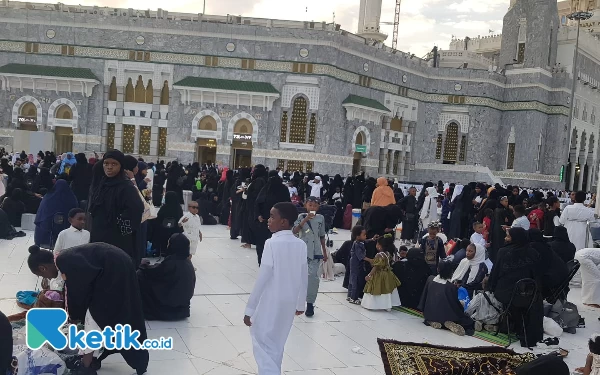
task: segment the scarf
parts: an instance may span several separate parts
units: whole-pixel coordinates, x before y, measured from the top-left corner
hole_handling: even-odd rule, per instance
[[[482,246],[477,244],[474,258],[470,260],[466,258],[462,259],[454,273],[451,279],[453,281],[462,281],[466,273],[470,268],[469,276],[467,280],[467,284],[472,283],[479,271],[480,264],[485,261],[485,248]]]
[[[456,185],[452,195],[451,202],[454,202],[457,197],[461,194],[464,188],[464,186],[462,185]]]

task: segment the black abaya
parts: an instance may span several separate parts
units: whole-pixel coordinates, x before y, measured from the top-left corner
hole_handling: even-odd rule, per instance
[[[194,294],[196,279],[194,268],[189,258],[190,252],[190,243],[184,234],[176,234],[169,240],[168,256],[159,264],[149,267],[142,267],[137,271],[145,320],[156,320],[171,321],[184,319],[190,316],[190,301]]]
[[[271,232],[268,227],[267,223],[272,207],[276,204],[282,202],[290,202],[290,197],[288,188],[284,186],[280,177],[276,175],[269,178],[269,182],[264,187],[259,194],[256,200],[255,210],[257,217],[257,221],[255,225],[256,230],[255,234],[256,240],[256,247],[258,262],[260,266],[265,243],[271,236]],[[262,222],[258,221],[258,217],[262,217]]]
[[[509,208],[505,208],[504,206],[499,206],[501,207],[495,209],[492,224],[492,228],[490,232],[490,237],[491,246],[489,249],[489,257],[493,264],[495,262],[498,252],[500,248],[504,247],[504,238],[506,237],[506,233],[502,226],[512,226],[513,217],[512,213]]]
[[[13,342],[12,327],[6,316],[0,311],[0,374],[6,374],[9,368],[11,368],[12,357],[13,349]]]
[[[424,318],[426,323],[435,322],[442,324],[449,321],[456,323],[464,327],[467,332],[472,334],[473,330],[474,322],[471,318],[464,313],[464,308],[458,300],[458,288],[454,283],[447,281],[444,284],[434,281],[434,276],[430,276],[428,279],[422,294],[420,303],[417,309],[423,312]]]
[[[105,243],[92,243],[64,250],[56,257],[56,264],[61,273],[66,276],[67,303],[69,316],[73,320],[84,321],[88,311],[101,329],[108,327],[114,328],[119,324],[129,324],[132,330],[136,330],[140,332],[138,340],[141,344],[147,337],[139,286],[134,265],[130,257],[120,249]],[[100,361],[109,355],[120,351],[127,364],[136,370],[138,374],[142,374],[147,370],[149,355],[147,350],[131,350],[118,351],[110,350],[105,350],[99,359]]]
[[[177,224],[183,215],[183,211],[178,201],[178,195],[174,192],[170,191],[165,194],[165,204],[160,209],[157,214],[157,218],[153,220],[155,224],[154,232],[152,237],[154,248],[158,250],[160,254],[165,256],[171,254],[167,254],[167,243],[170,237],[174,234],[182,232],[182,228]]]
[[[402,306],[409,308],[416,309],[420,301],[423,290],[427,280],[431,274],[431,271],[425,260],[423,251],[418,248],[413,248],[408,251],[406,261],[395,262],[392,268],[394,273],[401,283],[398,290]]]
[[[404,212],[404,215],[402,223],[402,230],[401,239],[406,240],[414,240],[416,232],[418,228],[418,217],[417,202],[416,198],[412,195],[408,195],[399,202],[399,205]]]

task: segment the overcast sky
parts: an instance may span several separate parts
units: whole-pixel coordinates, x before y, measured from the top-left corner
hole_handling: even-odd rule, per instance
[[[501,33],[503,17],[509,7],[509,0],[402,0],[399,33],[399,50],[410,52],[422,57],[436,45],[446,50],[453,34],[461,38],[489,35],[489,29],[496,33]],[[353,32],[357,30],[359,6],[361,0],[206,0],[206,13],[222,15],[231,14],[255,17],[298,20],[332,21],[335,12],[335,22],[341,24],[343,29]],[[64,0],[65,4],[95,5],[112,7],[142,9],[156,9],[160,8],[176,12],[202,13],[202,0]],[[383,0],[381,22],[393,22],[395,4],[395,0]],[[386,44],[392,46],[392,25],[382,25],[383,32],[389,35]]]

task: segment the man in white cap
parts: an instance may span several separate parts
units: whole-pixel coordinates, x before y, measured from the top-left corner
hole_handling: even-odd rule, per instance
[[[310,196],[320,198],[321,196],[321,190],[323,186],[323,184],[321,180],[321,177],[317,175],[314,180],[315,181],[309,181],[308,184],[311,188],[311,192]]]

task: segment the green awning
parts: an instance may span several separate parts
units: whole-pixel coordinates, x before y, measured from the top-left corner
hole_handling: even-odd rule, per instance
[[[355,95],[349,95],[343,102],[342,104],[353,104],[365,107],[376,109],[381,111],[390,112],[390,110],[381,103],[375,100]]]
[[[201,88],[221,90],[232,91],[236,91],[271,94],[280,94],[270,83],[260,82],[219,79],[199,77],[193,77],[189,76],[176,83],[173,86],[179,86]]]
[[[42,76],[59,77],[70,78],[89,79],[98,81],[98,80],[91,70],[86,68],[61,67],[23,64],[8,64],[0,67],[0,73],[26,75]]]

